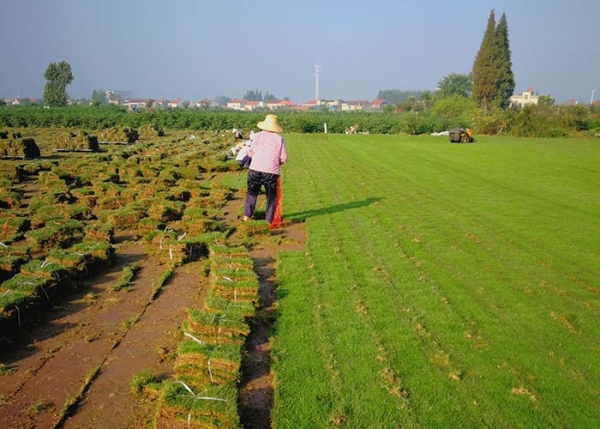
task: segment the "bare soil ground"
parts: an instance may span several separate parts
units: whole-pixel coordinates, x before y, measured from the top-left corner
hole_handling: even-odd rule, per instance
[[[10,350],[0,350],[0,360],[8,370],[0,376],[0,428],[144,428],[152,425],[155,403],[138,399],[129,389],[133,376],[143,370],[150,370],[164,378],[170,377],[176,345],[181,340],[180,325],[190,307],[201,308],[207,288],[203,261],[185,264],[166,282],[158,296],[151,300],[152,285],[168,267],[155,256],[148,256],[143,245],[124,234],[116,237],[116,263],[84,284],[77,285],[77,291],[55,303],[37,326],[27,331]],[[272,326],[276,284],[275,271],[276,251],[281,250],[302,250],[305,243],[304,223],[292,223],[275,232],[285,238],[273,241],[269,235],[259,239],[250,251],[259,281],[260,307],[252,323],[252,329],[244,350],[239,408],[243,428],[270,428],[270,411],[273,399],[273,378],[270,366],[269,330]],[[140,267],[129,290],[112,291],[124,268],[134,262]],[[225,207],[224,224],[234,225],[239,222],[237,214],[244,195],[238,194]],[[236,236],[232,233],[230,245],[237,245]],[[68,418],[60,419],[66,406]]]

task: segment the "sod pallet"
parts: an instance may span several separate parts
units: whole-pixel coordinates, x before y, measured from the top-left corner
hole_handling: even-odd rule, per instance
[[[125,127],[121,128],[113,128],[107,129],[101,132],[98,139],[100,144],[131,144],[135,142],[138,138],[138,131],[131,128]]]
[[[78,131],[68,131],[55,137],[53,150],[56,152],[66,151],[73,152],[96,152],[100,150],[99,144],[97,136],[92,135],[85,131],[80,130]]]
[[[40,150],[33,138],[0,140],[0,158],[8,158],[31,159],[40,157]]]

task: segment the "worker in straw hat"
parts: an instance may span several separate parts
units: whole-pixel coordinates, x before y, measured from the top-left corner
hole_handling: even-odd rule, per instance
[[[278,124],[276,115],[268,114],[265,119],[256,125],[261,131],[256,134],[250,147],[249,155],[251,159],[247,177],[247,192],[244,205],[243,221],[249,220],[254,214],[258,195],[263,185],[266,193],[266,219],[270,224],[271,228],[278,226],[280,219],[281,188],[280,183],[280,166],[287,161],[287,155],[283,137],[279,134],[283,130]]]

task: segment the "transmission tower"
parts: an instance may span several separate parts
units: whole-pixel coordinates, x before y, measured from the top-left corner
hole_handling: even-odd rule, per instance
[[[315,68],[315,100],[318,101],[319,99],[319,78],[321,66],[320,65],[316,65]]]

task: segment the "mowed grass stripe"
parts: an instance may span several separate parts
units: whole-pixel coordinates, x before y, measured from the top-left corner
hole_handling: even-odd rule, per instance
[[[531,416],[521,422],[523,427],[539,418],[552,428],[559,419],[585,421],[584,416],[598,417],[590,407],[565,411],[560,407],[553,418],[552,408],[560,403],[561,396],[551,397],[557,383],[549,382],[536,387],[546,395],[545,389],[549,391],[550,400],[537,398],[537,405],[531,398],[541,394],[520,381],[527,381],[534,374],[543,379],[551,377],[542,372],[545,366],[551,373],[553,365],[562,365],[563,377],[581,363],[565,360],[574,358],[574,351],[588,349],[574,341],[580,348],[554,351],[548,348],[557,327],[551,327],[550,341],[542,337],[534,346],[527,348],[528,336],[513,343],[511,337],[512,327],[516,326],[521,333],[526,325],[537,326],[536,301],[548,298],[542,294],[523,303],[501,293],[514,279],[503,274],[505,262],[515,259],[510,253],[528,255],[527,249],[511,248],[511,242],[520,243],[518,239],[511,240],[509,232],[514,230],[526,236],[527,228],[514,228],[504,212],[497,218],[507,226],[496,229],[494,219],[468,205],[462,209],[467,216],[457,215],[464,200],[453,195],[447,182],[440,181],[440,177],[460,175],[445,172],[443,161],[433,162],[410,142],[400,142],[396,160],[390,155],[382,157],[382,153],[391,154],[392,145],[364,140],[348,140],[355,137],[331,136],[326,144],[312,145],[304,140],[297,148],[291,139],[290,150],[299,167],[285,170],[286,178],[293,174],[305,182],[296,188],[293,181],[284,181],[285,196],[296,193],[298,197],[287,202],[294,210],[295,201],[302,201],[303,207],[294,214],[308,213],[309,244],[314,231],[338,227],[340,260],[333,264],[344,266],[379,263],[376,274],[386,277],[404,276],[414,283],[415,276],[423,276],[427,289],[417,282],[411,296],[403,289],[409,308],[422,309],[423,319],[416,319],[426,334],[412,334],[415,339],[420,339],[428,354],[443,363],[445,353],[457,362],[458,368],[465,367],[460,385],[471,383],[474,397],[483,399],[477,405],[479,414],[491,404],[513,400],[524,409],[513,413],[499,412],[510,423],[511,413],[522,417],[529,411]],[[384,334],[388,322],[378,322],[373,309],[383,307],[385,295],[372,295],[354,295],[354,302],[369,306],[369,324],[379,323]],[[561,398],[573,398],[577,404],[580,397],[587,395],[598,398],[598,391],[591,387],[598,374],[586,370],[579,376],[584,387],[579,395],[570,396],[568,388]],[[528,356],[536,348],[549,354],[550,366],[543,358],[535,358],[531,364],[524,363],[518,358],[511,358],[512,354]],[[397,166],[416,149],[423,158],[422,165]],[[472,194],[494,193],[493,180],[482,181],[483,185],[471,186]],[[492,342],[490,350],[476,351],[482,355],[476,360],[472,350],[475,342]],[[515,262],[510,271],[526,271],[514,278],[528,282],[527,266]],[[496,412],[488,409],[478,422],[497,420]],[[478,283],[498,290],[478,296]],[[488,378],[497,379],[498,388],[477,385]],[[315,256],[315,263],[336,272],[326,258],[321,261]],[[371,239],[369,258],[362,262],[367,237]],[[314,241],[308,248],[321,249],[331,244],[323,237],[324,245]],[[398,249],[397,259],[411,262],[397,267],[391,249]],[[429,416],[428,422],[444,421],[444,412],[439,416]],[[330,216],[340,223],[324,224],[319,220]],[[549,305],[560,305],[564,298],[550,293],[559,299],[548,301]],[[431,149],[430,157],[440,151],[445,156],[450,156],[442,148]],[[556,321],[568,327],[560,313],[555,313]],[[552,242],[539,241],[540,247],[553,248]],[[578,277],[576,270],[568,272],[564,278]],[[500,362],[499,375],[489,373]],[[423,176],[417,179],[410,174],[411,168]],[[393,357],[393,347],[386,345],[386,353]],[[567,199],[567,203],[577,208],[579,203]],[[525,317],[531,308],[535,311],[529,320]],[[503,343],[507,345],[508,351],[497,350]],[[427,340],[440,337],[439,345]],[[450,314],[439,317],[445,307]],[[453,259],[447,257],[454,252],[460,254]],[[378,341],[383,344],[383,334],[378,334]],[[327,206],[327,191],[332,195]],[[493,305],[499,308],[489,314]],[[512,314],[514,308],[524,310]],[[504,254],[508,242],[509,254]],[[551,260],[549,264],[553,268],[556,262]],[[365,292],[377,288],[365,287]],[[435,187],[436,181],[445,185]],[[433,164],[436,168],[427,173]],[[485,272],[480,270],[483,261]],[[410,291],[410,281],[405,286]],[[443,391],[453,391],[444,386]],[[536,227],[530,221],[529,228]],[[583,386],[574,386],[573,391]],[[438,308],[440,301],[445,305]],[[310,193],[316,190],[316,197]]]
[[[446,338],[445,330],[452,328],[451,333],[456,333],[459,341],[463,341],[464,323],[451,312],[445,311],[447,301],[427,278],[426,268],[413,258],[407,258],[397,243],[390,242],[380,221],[388,215],[377,206],[368,217],[357,211],[346,214],[348,222],[339,227],[348,231],[341,236],[353,236],[352,231],[360,231],[360,239],[346,241],[342,251],[350,261],[347,265],[358,284],[357,289],[365,305],[365,310],[375,322],[374,334],[381,338],[383,347],[392,358],[396,369],[403,378],[403,384],[414,414],[419,416],[419,423],[425,427],[445,426],[458,427],[479,421],[487,416],[488,423],[501,424],[503,413],[500,401],[489,401],[489,396],[479,395],[461,385],[465,370],[460,362],[455,362],[453,340]],[[450,413],[435,414],[428,411],[434,409],[453,409],[464,404],[479,403],[492,404],[482,418],[479,408],[472,405]],[[436,329],[434,321],[446,329]],[[413,235],[409,235],[408,243],[412,243]]]

